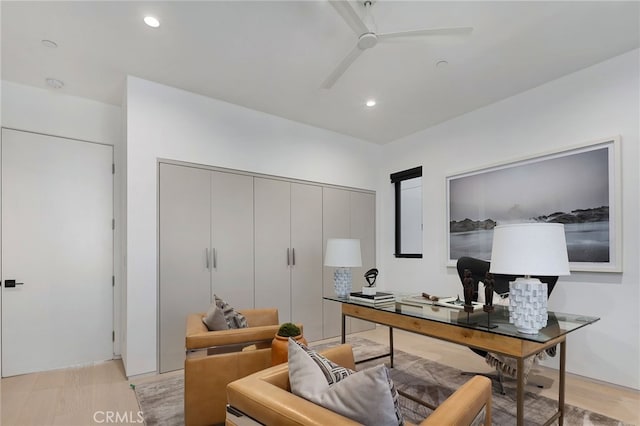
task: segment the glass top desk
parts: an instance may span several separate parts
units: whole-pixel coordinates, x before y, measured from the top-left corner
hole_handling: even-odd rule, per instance
[[[480,308],[469,314],[462,310],[435,305],[427,302],[417,302],[408,295],[397,294],[395,304],[379,307],[345,298],[335,297],[324,297],[324,299],[341,303],[342,315],[341,342],[345,343],[345,317],[352,317],[384,325],[389,327],[390,364],[393,368],[393,327],[462,345],[500,354],[514,358],[517,362],[517,387],[516,391],[517,415],[517,426],[524,426],[524,360],[545,349],[560,344],[558,410],[544,425],[548,425],[557,420],[559,425],[563,424],[566,365],[566,335],[599,320],[595,317],[549,312],[547,326],[534,335],[519,333],[509,321],[508,307],[494,304],[494,311],[488,315]]]

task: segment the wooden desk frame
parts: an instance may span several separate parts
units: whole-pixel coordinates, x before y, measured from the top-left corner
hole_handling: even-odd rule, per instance
[[[361,362],[390,356],[390,365],[393,369],[393,327],[434,338],[515,358],[517,362],[517,387],[516,391],[517,419],[517,426],[524,426],[524,360],[547,348],[560,344],[559,373],[558,410],[543,426],[547,426],[557,420],[559,425],[563,426],[565,399],[566,352],[566,336],[562,335],[545,343],[538,343],[521,339],[515,336],[506,336],[489,332],[476,328],[466,328],[462,326],[415,317],[365,306],[346,303],[342,303],[342,325],[341,342],[345,343],[345,324],[347,316],[389,326],[389,339],[390,353],[360,361]]]

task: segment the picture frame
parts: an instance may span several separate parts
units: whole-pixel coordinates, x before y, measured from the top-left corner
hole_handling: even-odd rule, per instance
[[[453,174],[446,177],[447,234],[446,242],[447,246],[448,266],[455,266],[457,259],[465,255],[490,261],[494,226],[508,223],[541,222],[564,223],[571,271],[608,272],[622,272],[621,168],[620,153],[620,136],[615,136],[561,150],[519,159],[474,170]]]

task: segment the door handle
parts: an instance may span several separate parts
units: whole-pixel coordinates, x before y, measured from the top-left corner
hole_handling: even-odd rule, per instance
[[[292,264],[294,267],[296,263],[295,258],[295,248],[292,248]]]
[[[209,252],[209,248],[205,248],[206,265],[206,269],[210,269]]]
[[[6,279],[5,282],[5,288],[15,288],[17,284],[18,285],[22,285],[25,283],[16,282],[16,280],[14,279]]]
[[[213,264],[213,269],[217,269],[217,251],[214,247],[212,250]]]
[[[287,266],[290,266],[290,250],[291,249],[287,248]]]

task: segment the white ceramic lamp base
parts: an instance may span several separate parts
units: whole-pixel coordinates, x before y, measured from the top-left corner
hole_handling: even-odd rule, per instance
[[[339,267],[335,270],[334,275],[334,283],[336,295],[339,297],[348,297],[352,290],[352,274],[350,268]]]
[[[510,282],[509,309],[509,319],[510,323],[514,324],[518,332],[525,334],[537,334],[539,330],[547,325],[548,316],[547,311],[547,284],[541,282],[535,278],[517,278],[515,282]]]

